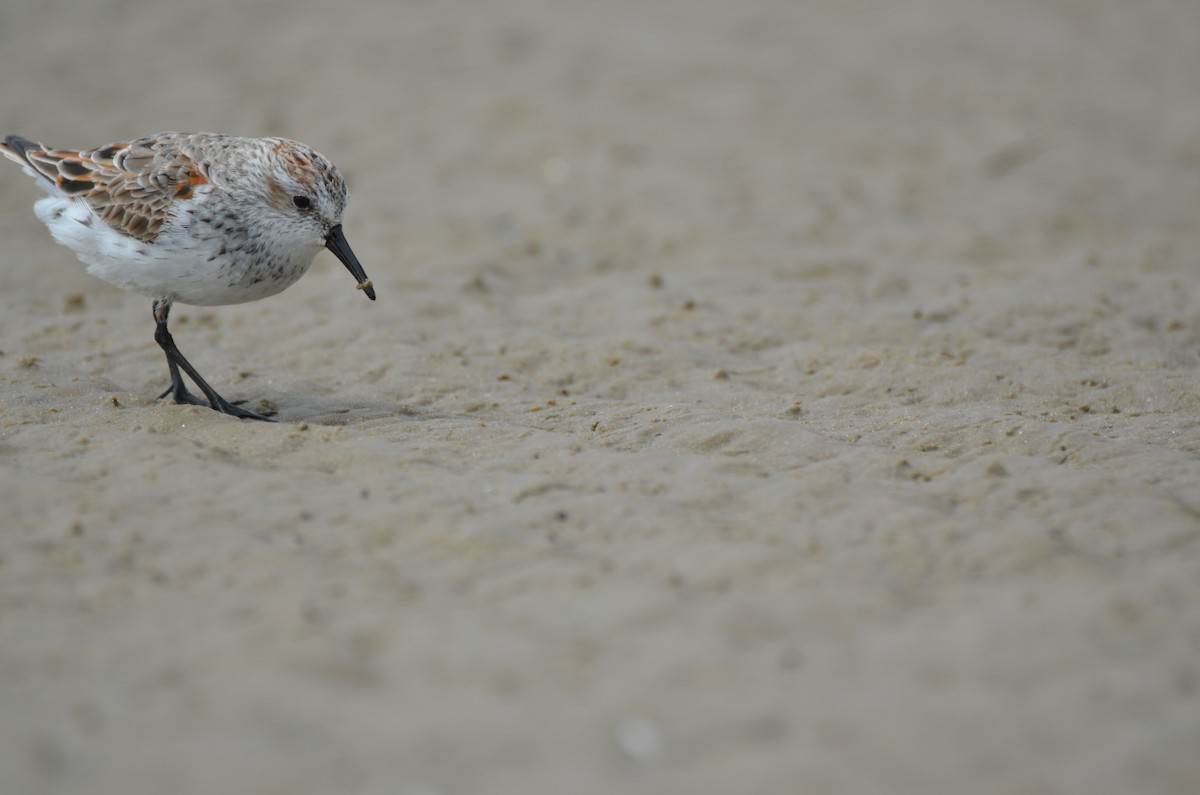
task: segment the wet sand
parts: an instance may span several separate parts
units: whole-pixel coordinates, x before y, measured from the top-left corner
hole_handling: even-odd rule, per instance
[[[1200,230],[1200,5],[1188,2],[784,2],[213,3],[187,6],[69,0],[9,9],[0,30],[0,132],[81,147],[172,128],[297,137],[338,163],[352,188],[346,231],[380,296],[370,304],[330,254],[284,295],[238,307],[175,307],[172,326],[181,349],[224,396],[279,411],[275,426],[155,401],[168,377],[146,300],[96,281],[33,217],[34,182],[0,162],[0,791],[15,793],[794,793],[1191,793],[1200,790]]]

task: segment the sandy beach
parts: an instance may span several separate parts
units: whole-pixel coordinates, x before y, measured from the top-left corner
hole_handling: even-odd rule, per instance
[[[148,300],[96,280],[32,215],[38,187],[11,162],[0,165],[0,791],[16,795],[617,793],[1168,794],[1200,792],[1200,3],[1181,0],[703,2],[215,2],[15,1],[0,24],[0,133],[83,148],[169,129],[286,136],[310,143],[340,166],[352,190],[345,230],[380,297],[371,304],[329,253],[291,290],[257,304],[174,308],[171,327],[182,350],[224,396],[278,412],[272,425],[154,400],[168,382]]]

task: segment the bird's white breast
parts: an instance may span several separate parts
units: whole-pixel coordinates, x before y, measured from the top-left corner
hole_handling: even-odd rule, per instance
[[[176,302],[194,305],[225,305],[256,300],[278,293],[295,282],[307,271],[320,247],[305,246],[289,247],[254,246],[254,241],[207,227],[181,215],[166,224],[153,242],[145,242],[116,231],[103,222],[83,200],[51,195],[35,203],[35,214],[47,225],[56,241],[73,250],[88,267],[89,273],[118,287],[154,298],[167,297]]]

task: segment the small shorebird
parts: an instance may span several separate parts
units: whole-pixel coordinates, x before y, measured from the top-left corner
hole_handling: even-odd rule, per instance
[[[50,195],[35,202],[35,215],[48,226],[55,240],[73,250],[94,275],[117,286],[151,297],[156,340],[166,355],[172,384],[159,398],[171,395],[176,403],[206,406],[237,418],[270,419],[224,400],[199,374],[177,348],[166,324],[173,302],[206,306],[242,303],[274,295],[296,282],[307,271],[321,247],[328,248],[347,268],[371,301],[375,291],[342,232],[342,219],[348,195],[341,173],[324,157],[304,144],[280,138],[246,138],[207,133],[161,133],[88,150],[53,149],[17,136],[6,137],[0,151],[35,177]],[[202,400],[188,391],[180,371],[187,374],[208,400]]]

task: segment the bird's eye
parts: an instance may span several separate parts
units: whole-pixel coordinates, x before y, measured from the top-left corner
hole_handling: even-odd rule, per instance
[[[297,195],[292,197],[292,202],[298,209],[305,210],[309,209],[311,206],[311,201],[309,197],[302,195]]]

